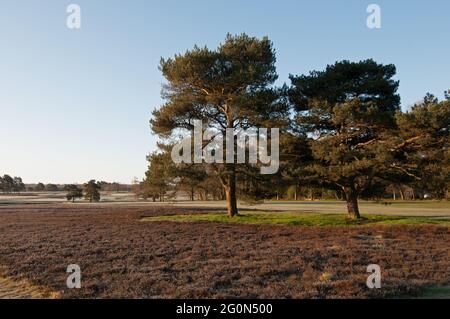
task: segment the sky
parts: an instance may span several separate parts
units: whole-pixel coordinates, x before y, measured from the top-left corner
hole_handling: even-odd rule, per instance
[[[2,0],[0,6],[0,173],[21,176],[26,183],[80,183],[92,179],[130,183],[134,177],[143,178],[147,167],[146,156],[156,149],[157,137],[150,132],[149,123],[152,111],[163,103],[160,95],[161,85],[164,81],[158,68],[160,58],[184,52],[196,45],[216,48],[227,33],[238,34],[243,32],[256,37],[268,36],[273,42],[277,53],[278,84],[288,83],[289,74],[305,74],[312,70],[321,70],[338,60],[347,59],[353,61],[372,58],[381,63],[396,64],[403,110],[430,92],[441,98],[445,90],[450,88],[450,17],[450,0],[416,1],[399,0],[379,1],[348,0],[344,1],[258,0],[157,0],[39,0]],[[367,6],[373,2],[381,7],[381,29],[369,29],[366,24]],[[67,29],[67,6],[73,3],[81,7],[81,29]]]

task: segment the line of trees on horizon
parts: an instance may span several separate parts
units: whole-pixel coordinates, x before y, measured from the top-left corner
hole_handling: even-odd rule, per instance
[[[2,176],[0,176],[0,191],[4,193],[10,194],[11,193],[19,193],[25,190],[26,188],[24,183],[23,182],[21,177],[11,177],[10,175],[6,174]]]
[[[12,177],[6,173],[4,176],[0,176],[0,192],[7,193],[18,193],[26,191],[31,192],[63,192],[68,184],[57,184],[51,183],[45,184],[41,182],[35,184],[31,183],[24,183],[21,177]],[[132,192],[132,184],[124,184],[116,182],[109,183],[111,182],[100,181],[98,182],[101,187],[102,191],[109,192]],[[82,187],[81,183],[81,185],[75,184]]]
[[[276,57],[272,42],[266,37],[261,39],[242,34],[234,36],[229,34],[216,50],[197,47],[168,59],[161,59],[160,69],[166,81],[161,89],[165,103],[154,111],[150,123],[152,132],[160,137],[159,150],[148,156],[149,166],[145,180],[136,187],[139,196],[162,200],[175,190],[184,190],[194,198],[194,193],[205,193],[215,198],[226,198],[228,216],[238,215],[237,198],[266,199],[285,193],[294,186],[296,190],[306,188],[312,193],[322,190],[346,201],[349,218],[360,219],[358,198],[382,198],[387,192],[404,191],[407,186],[414,194],[430,194],[439,199],[448,198],[450,179],[450,91],[446,92],[443,102],[428,92],[423,100],[406,111],[400,109],[399,81],[395,80],[396,68],[393,64],[383,65],[371,59],[356,62],[338,61],[322,70],[314,70],[306,74],[290,76],[290,85],[276,86],[277,75],[275,65]],[[170,156],[170,150],[175,143],[191,134],[195,120],[200,120],[213,130],[224,137],[226,129],[243,130],[253,127],[280,128],[280,169],[276,175],[260,175],[257,164],[174,164]]]

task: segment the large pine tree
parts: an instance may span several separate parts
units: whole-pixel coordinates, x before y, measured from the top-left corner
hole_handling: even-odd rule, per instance
[[[195,46],[193,49],[169,59],[162,59],[160,69],[167,82],[163,87],[163,97],[167,102],[154,112],[150,122],[152,130],[163,138],[169,138],[179,133],[186,135],[193,129],[194,120],[199,120],[208,125],[208,129],[224,135],[227,128],[240,129],[245,129],[257,126],[269,127],[279,127],[278,120],[286,117],[287,104],[279,102],[280,92],[272,86],[277,78],[275,66],[275,53],[271,41],[267,38],[259,39],[242,34],[237,36],[228,35],[223,43],[215,50]],[[236,185],[237,165],[229,163],[227,164],[211,164],[211,168],[215,175],[222,183],[226,195],[228,215],[232,217],[237,214]]]
[[[290,92],[290,99],[295,108],[296,113],[295,132],[300,140],[306,140],[310,149],[310,159],[299,167],[300,178],[305,181],[342,192],[347,203],[349,217],[353,219],[360,218],[358,199],[361,193],[370,188],[376,178],[382,178],[391,169],[387,163],[391,155],[385,143],[395,125],[395,114],[399,110],[400,98],[397,92],[398,82],[392,79],[396,72],[395,65],[381,65],[372,60],[357,62],[342,61],[329,66],[323,71],[314,71],[302,76],[291,76],[292,86]]]

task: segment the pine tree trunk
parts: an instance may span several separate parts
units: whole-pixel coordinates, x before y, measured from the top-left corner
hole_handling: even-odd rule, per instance
[[[350,188],[344,188],[343,190],[347,205],[348,214],[348,218],[356,220],[361,218],[358,205],[358,198],[357,193],[354,189]]]
[[[226,169],[228,174],[226,177],[226,181],[222,182],[224,186],[226,202],[227,204],[227,212],[229,217],[233,217],[238,215],[237,203],[236,194],[236,169],[235,164],[230,164],[226,164]],[[229,105],[225,105],[225,110],[227,122],[227,129],[234,129],[234,119],[233,112]],[[233,152],[235,155],[236,147],[236,136],[234,136],[233,147]]]
[[[309,200],[311,201],[314,201],[315,200],[315,196],[313,188],[310,188],[309,191],[309,198],[310,196]]]
[[[403,190],[401,186],[399,186],[399,190],[401,198],[401,200],[405,200],[405,195]]]
[[[228,176],[227,180],[227,184],[225,187],[225,191],[227,207],[227,212],[229,217],[233,217],[237,215],[238,213],[237,205],[236,192],[236,177],[234,169],[233,172]]]

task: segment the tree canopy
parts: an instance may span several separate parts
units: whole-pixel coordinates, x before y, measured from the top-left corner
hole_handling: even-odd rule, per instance
[[[162,95],[166,103],[153,112],[153,117],[150,122],[152,130],[161,137],[167,139],[176,135],[187,135],[193,128],[194,120],[201,120],[210,129],[224,136],[227,128],[240,129],[245,129],[257,126],[272,127],[280,127],[285,120],[288,109],[287,105],[281,98],[280,90],[272,86],[277,78],[275,65],[276,59],[272,43],[267,37],[260,39],[242,34],[236,36],[228,35],[223,43],[215,50],[197,47],[171,58],[161,60],[160,69],[167,82],[163,87]],[[211,165],[212,170],[224,188],[227,200],[227,209],[230,216],[238,214],[236,200],[236,165],[228,163]]]
[[[98,184],[95,180],[90,180],[90,181],[84,184],[85,199],[90,201],[91,202],[96,202],[100,201],[101,195],[100,196],[100,191],[101,187],[99,182]]]
[[[66,185],[65,187],[66,193],[67,191],[66,198],[69,201],[76,202],[74,201],[78,198],[82,198],[83,196],[83,190],[76,185],[70,184],[72,185]]]
[[[149,168],[140,189],[147,197],[162,198],[180,190],[190,193],[192,200],[196,189],[198,193],[211,191],[218,198],[226,197],[229,217],[238,214],[236,197],[262,199],[276,197],[283,193],[307,192],[312,200],[317,194],[328,194],[346,201],[349,217],[356,219],[360,217],[358,198],[381,198],[389,191],[394,197],[398,189],[404,198],[405,187],[412,187],[412,197],[417,191],[431,193],[436,198],[447,198],[449,187],[449,112],[450,90],[445,92],[445,101],[440,101],[429,93],[422,101],[405,112],[400,109],[399,82],[396,78],[396,67],[392,64],[383,65],[371,59],[354,62],[345,60],[329,65],[323,70],[315,70],[302,75],[290,75],[291,85],[276,86],[277,75],[275,66],[276,58],[272,42],[266,37],[260,39],[243,34],[235,36],[230,35],[215,49],[196,46],[192,49],[171,58],[161,59],[160,69],[166,81],[162,88],[163,105],[155,109],[150,123],[152,131],[163,140],[159,151],[148,156]],[[262,176],[248,160],[241,164],[219,163],[174,163],[170,158],[170,147],[192,135],[196,120],[203,121],[203,131],[213,132],[203,142],[204,149],[218,135],[226,136],[226,129],[234,129],[237,133],[250,128],[280,128],[280,170],[276,175]],[[219,184],[223,191],[216,191]]]
[[[395,124],[395,115],[399,108],[400,99],[397,93],[398,82],[394,80],[395,66],[377,64],[373,59],[357,62],[341,61],[329,66],[323,71],[312,71],[307,75],[291,76],[292,86],[290,90],[290,100],[296,112],[294,128],[299,139],[307,142],[310,148],[311,158],[302,166],[298,168],[299,178],[314,181],[324,187],[342,191],[347,203],[349,217],[360,218],[357,200],[358,196],[372,185],[376,178],[383,178],[390,167],[386,165],[386,159],[390,157],[384,141],[389,137],[390,130]]]

